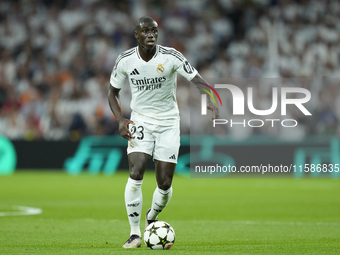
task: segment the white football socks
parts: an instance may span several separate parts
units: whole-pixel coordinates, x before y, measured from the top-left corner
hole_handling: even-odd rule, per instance
[[[143,180],[134,180],[130,178],[129,177],[125,190],[125,200],[126,208],[131,229],[130,236],[134,234],[139,236],[141,237],[140,225],[140,221],[142,209],[143,199],[141,185],[142,187]]]
[[[148,215],[148,220],[155,220],[161,211],[163,210],[170,200],[172,196],[172,187],[171,187],[167,190],[162,190],[157,187],[154,192],[153,197],[152,205],[151,210]]]

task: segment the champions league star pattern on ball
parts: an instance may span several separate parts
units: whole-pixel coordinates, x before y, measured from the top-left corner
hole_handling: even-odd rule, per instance
[[[157,221],[148,225],[144,232],[144,241],[148,248],[156,250],[165,250],[170,249],[173,245],[175,241],[175,233],[173,228],[167,223],[163,221]]]

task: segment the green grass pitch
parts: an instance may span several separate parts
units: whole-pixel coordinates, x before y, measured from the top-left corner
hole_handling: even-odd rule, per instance
[[[162,252],[174,254],[340,254],[340,181],[331,179],[191,179],[175,175],[173,186],[173,196],[167,208],[160,214],[159,219],[166,221],[174,227],[176,234],[175,245],[168,251],[151,251],[143,244],[140,249],[126,250],[121,247],[129,236],[129,227],[124,204],[124,190],[128,175],[126,171],[119,172],[112,176],[82,174],[78,176],[70,176],[63,172],[46,172],[21,171],[9,176],[0,176],[0,214],[13,212],[16,206],[28,206],[42,209],[42,213],[37,215],[15,216],[0,216],[0,254],[149,254]],[[145,176],[143,186],[144,201],[141,228],[144,229],[144,215],[150,204],[156,183],[154,173],[149,171]]]

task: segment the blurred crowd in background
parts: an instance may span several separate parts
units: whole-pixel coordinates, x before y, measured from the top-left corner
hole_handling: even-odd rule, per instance
[[[137,45],[133,34],[137,18],[145,15],[152,16],[159,24],[159,44],[175,48],[183,53],[189,61],[206,79],[213,78],[310,78],[321,79],[325,77],[333,79],[329,83],[315,82],[307,87],[314,96],[312,110],[313,120],[304,125],[313,125],[313,128],[305,128],[301,135],[320,134],[340,134],[340,86],[336,79],[340,77],[340,1],[292,0],[143,0],[3,0],[0,3],[0,134],[12,139],[24,139],[28,140],[41,139],[52,140],[65,139],[78,140],[85,135],[106,135],[119,134],[117,124],[108,106],[107,95],[110,74],[117,56],[122,52]],[[182,118],[182,134],[188,134],[190,130],[189,105],[189,85],[179,77],[177,98]],[[129,86],[126,80],[126,85],[122,91],[122,107],[127,118],[130,113]],[[259,100],[265,98],[271,101],[271,90],[259,90],[257,94]],[[257,130],[251,130],[248,135],[257,134]]]

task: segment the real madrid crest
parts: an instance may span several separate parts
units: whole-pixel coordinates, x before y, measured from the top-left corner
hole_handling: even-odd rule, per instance
[[[129,145],[132,150],[134,148],[134,144],[133,141],[130,141],[130,145]]]
[[[162,64],[158,64],[157,71],[160,75],[161,74],[164,72],[164,66],[163,68]]]

